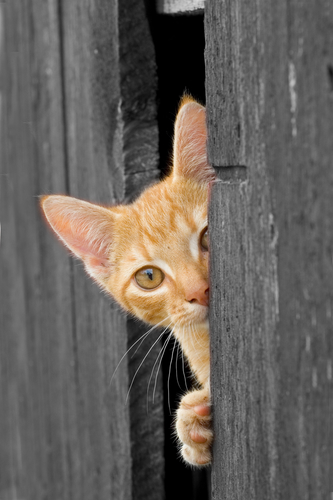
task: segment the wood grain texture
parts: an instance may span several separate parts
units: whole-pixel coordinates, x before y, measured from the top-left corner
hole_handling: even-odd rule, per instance
[[[110,385],[110,379],[128,344],[129,329],[125,317],[111,300],[105,297],[86,276],[81,265],[73,261],[46,227],[39,209],[38,196],[43,193],[65,193],[102,203],[115,203],[124,199],[129,183],[124,164],[124,122],[122,109],[118,7],[116,2],[42,2],[0,3],[4,34],[1,56],[1,153],[0,194],[2,235],[1,244],[0,384],[2,401],[0,413],[0,500],[28,499],[101,500],[114,498],[127,500],[137,498],[138,482],[133,476],[132,460],[133,450],[132,430],[135,425],[136,408],[125,404],[129,380],[127,360],[120,365]],[[151,419],[147,418],[149,429],[145,444],[154,446],[153,458],[145,457],[149,468],[154,464],[156,477],[146,473],[144,487],[155,486],[155,498],[163,498],[163,428],[161,383],[157,389],[157,403]],[[146,147],[141,143],[142,154],[149,158],[152,175],[156,153],[150,141]],[[141,36],[148,35],[143,22]],[[148,122],[154,126],[153,113]]]
[[[155,54],[146,16],[144,3],[136,0],[125,0],[119,3],[119,38],[121,117],[123,130],[122,151],[125,179],[124,201],[129,202],[136,198],[144,188],[158,180],[160,175],[158,167],[159,160],[158,143],[157,108],[156,104],[157,84]],[[152,386],[147,393],[152,370],[161,348],[161,341],[156,343],[159,331],[154,330],[138,350],[133,349],[129,357],[129,373],[130,381],[135,377],[129,396],[132,473],[132,490],[133,500],[164,499],[164,429],[162,377],[153,378],[154,401],[152,401]],[[130,319],[127,324],[128,330],[128,348],[151,327]],[[150,353],[142,364],[142,362],[150,349]],[[141,364],[140,370],[136,371]]]
[[[156,83],[152,59],[154,55],[148,34],[148,27],[144,17],[143,4],[137,2],[134,10],[127,6],[106,2],[79,2],[64,3],[63,16],[63,30],[65,71],[66,121],[68,134],[69,182],[70,193],[78,197],[108,204],[121,202],[137,194],[147,180],[144,174],[150,173],[151,180],[157,179],[157,141],[154,145],[156,125],[154,101]],[[147,436],[137,415],[140,411],[140,406],[124,404],[129,380],[120,371],[122,384],[115,389],[119,396],[108,416],[113,419],[114,437],[109,445],[117,452],[110,455],[115,490],[112,483],[111,498],[139,498],[140,489],[154,487],[156,498],[163,498],[163,480],[156,481],[156,477],[163,477],[164,464],[163,455],[163,425],[152,425],[158,413],[159,422],[163,421],[162,386],[158,385],[159,396],[154,415],[147,414],[147,423],[154,431]],[[112,347],[114,359],[118,362],[125,351],[132,343],[132,327],[120,332],[114,327],[110,309],[110,299],[103,299],[80,269],[74,267],[74,290],[77,332],[83,339],[78,338],[78,348],[82,347],[81,359],[84,389],[91,391],[83,398],[93,406],[87,408],[87,419],[93,429],[96,410],[100,405],[93,402],[97,394],[90,374],[99,368],[92,363],[90,348],[95,344],[102,356],[103,344],[92,336],[92,331],[101,332],[102,338],[113,337]],[[147,476],[139,489],[133,457],[144,444],[155,448],[155,454],[148,455],[142,471],[148,470],[154,464],[156,476]],[[136,384],[145,384],[150,373],[145,367],[138,376]],[[128,33],[135,24],[136,46],[128,42]],[[102,455],[96,456],[92,460],[106,470],[111,463],[101,464]],[[142,168],[133,169],[133,156]],[[118,453],[127,461],[125,465],[118,457]],[[116,422],[112,416],[116,409],[118,417]],[[123,478],[124,482],[119,489],[119,478]],[[130,458],[126,456],[130,445]],[[136,182],[131,179],[137,173]],[[107,373],[113,373],[110,366]],[[135,184],[135,194],[131,189]],[[103,446],[103,433],[100,437]],[[160,347],[155,346],[154,353]]]
[[[228,498],[274,498],[270,483],[277,454],[275,428],[276,393],[277,389],[274,377],[275,365],[273,354],[275,347],[275,333],[278,307],[276,294],[277,289],[276,257],[274,244],[270,245],[270,234],[265,232],[272,214],[263,215],[262,226],[253,243],[251,236],[252,230],[248,207],[249,181],[235,182],[218,181],[213,188],[210,210],[211,257],[211,272],[214,277],[210,310],[212,329],[212,392],[214,404],[214,461],[212,471],[212,498],[220,498],[222,493]],[[264,311],[264,316],[260,316],[260,306]],[[262,191],[262,204],[266,201]]]
[[[123,126],[123,156],[125,176],[125,201],[131,201],[148,185],[158,180],[160,176],[158,165],[159,161],[158,142],[157,109],[156,103],[157,99],[157,73],[155,58],[155,51],[150,34],[143,1],[125,0],[119,3],[119,42],[120,74],[121,111]]]
[[[132,498],[130,436],[130,416],[125,401],[128,384],[126,363],[122,365],[115,381],[109,385],[112,374],[127,347],[127,332],[126,321],[116,306],[111,304],[109,298],[104,296],[85,274],[82,266],[72,261],[72,276],[71,305],[74,319],[73,334],[75,399],[69,415],[77,414],[76,431],[73,435],[73,462],[78,464],[72,478],[76,498]],[[120,91],[119,76],[119,48],[117,3],[102,2],[75,2],[63,2],[61,11],[62,33],[63,81],[68,183],[68,194],[90,201],[111,204],[123,199],[124,192],[124,170],[122,160],[122,133],[119,114]]]
[[[133,383],[129,395],[128,403],[130,408],[131,422],[131,447],[132,469],[133,499],[138,500],[154,500],[158,498],[164,498],[164,458],[161,453],[164,443],[164,416],[161,410],[163,404],[162,381],[162,371],[159,354],[162,346],[162,341],[155,344],[162,331],[155,328],[141,344],[137,343],[135,349],[132,349],[129,359],[129,371],[130,383]],[[130,342],[132,346],[150,328],[136,320],[129,320]]]
[[[212,267],[212,381],[215,435],[213,474],[213,498],[244,499],[329,499],[333,489],[331,473],[333,466],[332,403],[332,367],[333,345],[332,328],[333,182],[333,98],[332,87],[333,7],[331,2],[323,0],[319,2],[261,2],[254,4],[224,1],[206,4],[206,45],[207,99],[210,161],[218,167],[246,166],[247,178],[236,182],[217,182],[213,189],[210,216],[210,247]]]
[[[70,373],[72,309],[66,307],[70,296],[69,260],[43,228],[38,205],[38,196],[43,188],[62,190],[65,184],[63,122],[61,101],[59,41],[58,37],[59,23],[57,11],[51,2],[33,4],[12,2],[1,4],[3,34],[1,60],[1,127],[0,194],[2,235],[1,240],[1,335],[0,364],[1,368],[0,453],[0,497],[9,500],[16,498],[69,498],[67,476],[68,459],[65,432],[65,409],[67,401],[72,395],[67,383]],[[37,30],[32,37],[37,21],[48,28],[48,36]],[[43,112],[49,106],[49,113]]]
[[[174,14],[172,15],[181,14],[181,15],[188,14],[203,14],[204,10],[205,4],[204,0],[157,0],[156,5],[157,3],[157,12],[161,14]]]

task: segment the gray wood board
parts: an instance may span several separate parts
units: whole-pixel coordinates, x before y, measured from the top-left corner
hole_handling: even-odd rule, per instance
[[[183,15],[186,14],[203,14],[204,12],[205,3],[204,0],[157,0],[156,5],[157,3],[157,9],[158,13],[163,14]]]
[[[133,500],[154,500],[158,498],[164,498],[164,456],[160,453],[164,445],[164,416],[161,410],[163,406],[162,379],[161,358],[159,354],[163,344],[159,341],[156,348],[154,345],[162,332],[160,329],[155,329],[144,339],[142,343],[137,341],[152,327],[140,323],[136,320],[129,320],[130,344],[136,346],[129,352],[129,373],[131,388],[128,401],[130,407],[131,423],[131,446],[132,466]]]
[[[111,299],[104,296],[85,274],[81,265],[70,257],[47,228],[40,213],[38,195],[48,193],[66,193],[100,203],[116,203],[124,198],[127,184],[124,163],[124,131],[121,107],[118,16],[116,3],[105,2],[42,2],[38,0],[32,7],[25,4],[19,8],[15,2],[1,4],[4,32],[1,60],[1,89],[4,98],[1,113],[1,227],[1,343],[0,356],[2,401],[0,415],[0,499],[10,500],[14,498],[41,499],[138,499],[132,483],[132,454],[131,433],[135,424],[136,405],[125,405],[129,379],[127,359],[122,362],[110,386],[111,375],[128,346],[128,328],[126,319]],[[152,419],[155,431],[145,438],[155,447],[153,457],[145,457],[149,468],[153,460],[156,473],[163,477],[163,422],[161,386],[159,381],[157,402]],[[152,480],[157,498],[163,498],[163,481],[146,474],[145,486]],[[150,171],[156,158],[153,150]],[[143,21],[143,38],[147,28]],[[150,374],[143,371],[143,378]]]
[[[328,499],[333,491],[332,378],[333,338],[332,334],[333,176],[332,160],[333,156],[333,4],[325,0],[318,2],[261,2],[255,4],[228,2],[209,2],[206,7],[206,58],[209,159],[217,167],[246,167],[246,178],[226,182],[227,175],[213,187],[210,214],[212,373],[215,435],[213,473],[213,498],[244,499]]]

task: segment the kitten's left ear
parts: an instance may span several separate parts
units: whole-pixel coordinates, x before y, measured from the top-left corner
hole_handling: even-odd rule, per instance
[[[173,157],[174,163],[172,174],[176,177],[180,176],[194,179],[198,181],[207,183],[215,179],[216,175],[214,169],[207,163],[206,143],[207,139],[206,118],[206,112],[204,107],[186,95],[182,100],[175,124]]]
[[[68,196],[54,195],[42,197],[41,206],[48,222],[63,243],[78,257],[84,262],[86,270],[90,276],[102,285],[108,278],[110,274],[110,266],[109,257],[116,214],[110,209],[74,198]]]

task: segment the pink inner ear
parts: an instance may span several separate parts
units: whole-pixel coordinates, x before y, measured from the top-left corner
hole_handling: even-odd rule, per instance
[[[189,99],[185,98],[177,116],[175,127],[174,146],[174,167],[173,171],[174,175],[182,176],[196,179],[200,182],[209,182],[215,178],[215,171],[208,165],[207,158],[206,145],[207,137],[205,108],[196,102]]]
[[[95,241],[90,241],[89,235],[81,234],[76,231],[75,233],[75,237],[72,235],[60,236],[65,242],[68,247],[80,258],[85,261],[89,261],[90,265],[106,267],[108,266],[109,245],[107,243],[107,236],[105,237],[105,241],[100,243]]]
[[[103,279],[109,274],[109,255],[112,238],[113,223],[111,211],[103,207],[69,197],[63,196],[50,196],[42,199],[42,207],[49,223],[53,229],[68,248],[77,256],[82,259],[89,274],[98,280]]]

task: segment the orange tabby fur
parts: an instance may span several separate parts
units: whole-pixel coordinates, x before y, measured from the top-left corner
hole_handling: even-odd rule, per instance
[[[128,311],[148,323],[169,326],[180,343],[194,373],[203,388],[187,394],[183,397],[177,415],[176,427],[182,448],[182,454],[186,461],[195,465],[204,465],[210,462],[210,449],[212,434],[210,427],[209,394],[209,341],[208,318],[208,253],[200,243],[202,233],[207,225],[207,200],[209,183],[214,179],[214,170],[207,164],[205,109],[189,97],[184,97],[175,124],[173,165],[170,175],[162,181],[150,187],[132,204],[106,207],[59,195],[47,196],[42,199],[42,206],[48,222],[68,248],[84,262],[87,272]],[[153,266],[162,270],[165,277],[163,282],[154,290],[143,290],[135,281],[135,273],[144,266]]]

